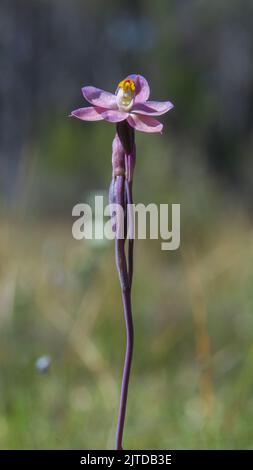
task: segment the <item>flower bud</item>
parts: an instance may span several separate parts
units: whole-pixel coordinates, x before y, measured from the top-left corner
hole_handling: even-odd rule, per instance
[[[113,177],[120,176],[125,176],[125,152],[118,135],[116,134],[113,141],[112,148],[112,169]]]

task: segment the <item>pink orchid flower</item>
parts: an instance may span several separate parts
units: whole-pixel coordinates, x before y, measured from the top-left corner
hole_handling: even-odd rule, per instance
[[[150,133],[161,133],[163,128],[162,124],[154,118],[167,112],[174,107],[170,101],[163,102],[148,101],[150,93],[149,85],[146,79],[140,75],[130,75],[119,83],[115,94],[110,93],[88,85],[82,89],[84,97],[93,106],[79,109],[72,112],[71,116],[86,121],[94,121],[105,120],[116,124],[116,134],[113,141],[112,152],[112,179],[110,187],[109,196],[113,232],[115,233],[115,245],[116,263],[120,281],[126,330],[126,347],[121,389],[120,402],[116,438],[116,449],[121,451],[126,412],[128,389],[133,353],[134,329],[132,311],[131,294],[134,260],[134,231],[133,196],[132,192],[133,178],[136,157],[135,130]],[[115,204],[121,208],[122,217],[118,216]]]
[[[119,83],[115,94],[90,86],[83,87],[82,90],[84,97],[93,106],[77,109],[72,112],[70,116],[86,121],[94,121],[105,120],[113,123],[117,123],[126,120],[130,126],[139,131],[150,133],[162,133],[163,125],[152,116],[159,116],[166,113],[173,108],[173,104],[169,101],[162,102],[156,101],[148,101],[150,93],[149,85],[146,79],[140,75],[130,75]]]

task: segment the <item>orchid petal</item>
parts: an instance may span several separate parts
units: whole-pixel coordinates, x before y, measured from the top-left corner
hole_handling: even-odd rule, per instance
[[[137,130],[144,132],[151,133],[161,133],[163,128],[163,125],[157,120],[153,118],[148,116],[131,114],[130,115],[127,120],[127,121],[131,126]]]
[[[98,111],[99,109],[102,110],[104,109],[102,108],[86,107],[84,108],[77,109],[73,111],[72,111],[70,115],[71,117],[75,117],[82,120],[89,121],[96,121],[103,120],[103,116]]]
[[[89,102],[95,106],[98,106],[107,109],[117,109],[116,96],[113,94],[97,88],[92,86],[86,86],[82,88],[82,92],[85,99]]]
[[[147,101],[144,103],[138,103],[133,105],[131,112],[138,114],[154,116],[158,116],[164,114],[173,108],[175,106],[169,101],[165,102],[151,101]]]
[[[130,79],[134,81],[135,85],[135,103],[143,103],[147,101],[149,97],[150,93],[150,90],[149,85],[147,81],[144,77],[140,75],[136,75],[132,74],[127,77],[127,79]]]
[[[119,122],[127,119],[129,115],[129,113],[119,111],[115,110],[111,110],[101,109],[103,110],[99,111],[100,114],[104,120],[111,122]]]

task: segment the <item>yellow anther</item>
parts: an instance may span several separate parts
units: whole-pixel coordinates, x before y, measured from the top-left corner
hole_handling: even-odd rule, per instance
[[[129,79],[124,79],[126,80],[122,80],[118,85],[118,87],[122,88],[125,91],[131,90],[133,93],[135,90],[135,84],[133,80]]]

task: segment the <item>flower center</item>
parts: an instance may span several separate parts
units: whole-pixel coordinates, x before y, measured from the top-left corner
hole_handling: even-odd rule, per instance
[[[116,100],[117,98],[117,104],[120,111],[129,111],[133,105],[135,92],[135,84],[133,80],[129,79],[126,79],[121,81],[118,85],[118,90]]]

